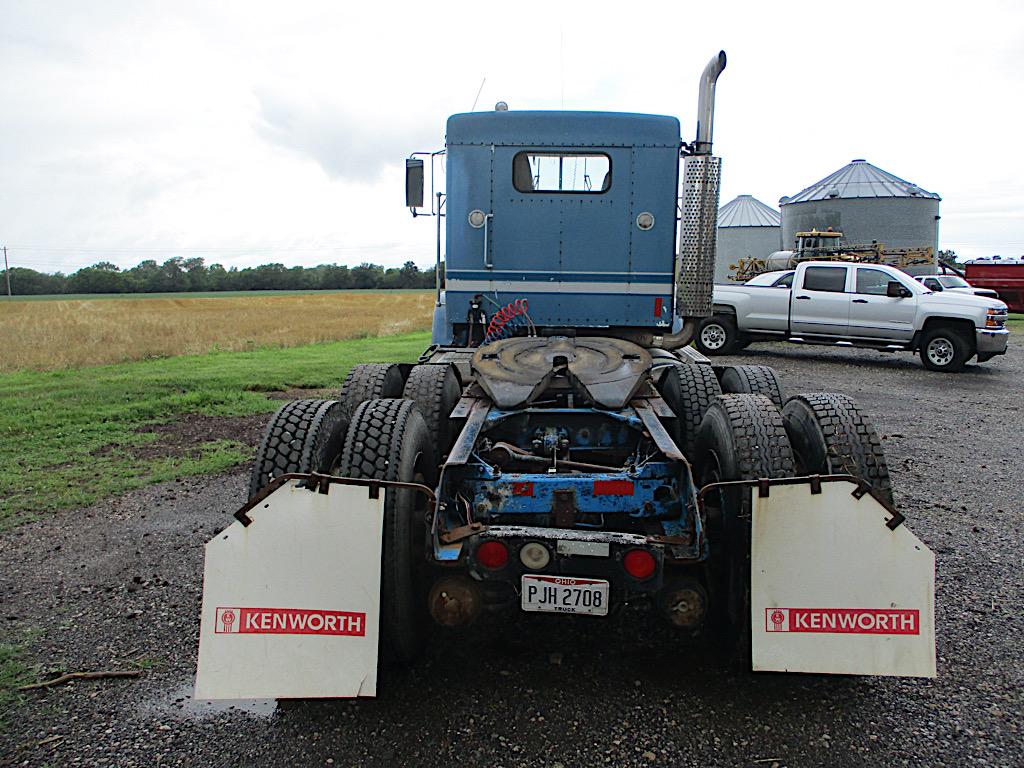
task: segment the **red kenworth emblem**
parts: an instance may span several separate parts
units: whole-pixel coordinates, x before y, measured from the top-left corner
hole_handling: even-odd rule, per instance
[[[215,634],[297,634],[310,635],[365,636],[367,629],[366,614],[362,612],[353,612],[326,610],[282,608],[220,607],[216,609]]]
[[[920,611],[916,609],[875,608],[766,608],[766,632],[804,633],[917,635],[921,633]]]

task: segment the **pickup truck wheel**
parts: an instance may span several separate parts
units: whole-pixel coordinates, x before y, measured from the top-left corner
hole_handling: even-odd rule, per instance
[[[735,320],[727,315],[715,315],[702,321],[698,329],[695,340],[695,344],[698,350],[705,354],[710,356],[730,354],[735,350],[739,340],[739,334]]]
[[[973,352],[970,342],[962,331],[952,328],[943,328],[939,327],[926,331],[922,340],[919,352],[920,357],[925,367],[931,370],[946,372],[958,372],[962,370]]]
[[[722,391],[714,371],[709,365],[684,365],[669,365],[658,387],[662,397],[676,415],[675,423],[670,431],[677,445],[688,458],[694,457],[697,434],[706,411],[714,400]]]
[[[449,421],[449,416],[459,401],[461,394],[461,386],[454,366],[447,364],[426,364],[413,367],[405,384],[403,397],[414,401],[423,415],[430,433],[435,437],[439,462],[447,453],[454,437]]]
[[[723,393],[738,394],[761,394],[767,396],[778,408],[782,408],[783,402],[780,380],[774,369],[769,366],[753,365],[737,365],[720,368],[720,380]]]
[[[405,381],[400,365],[392,363],[382,364],[361,364],[352,367],[343,382],[337,398],[351,417],[359,404],[367,400],[385,398],[401,398]]]
[[[254,496],[275,478],[285,474],[314,472],[331,473],[336,469],[342,450],[342,445],[350,421],[340,402],[328,400],[300,400],[287,403],[278,409],[267,425],[250,474],[249,499]]]
[[[779,410],[766,396],[755,394],[733,394],[717,396],[705,415],[698,435],[696,465],[700,486],[721,481],[789,477],[794,475],[794,457]],[[747,671],[751,667],[750,584],[750,494],[743,488],[727,488],[709,492],[705,497],[705,508],[712,551],[714,593],[712,597],[712,608],[732,649],[734,661]]]
[[[407,664],[417,656],[423,645],[427,623],[427,591],[423,571],[424,557],[426,497],[411,489],[387,488],[385,493],[380,604],[380,650],[382,659]],[[430,434],[419,410],[410,399],[371,399],[358,406],[346,436],[338,474],[355,478],[370,478],[423,483],[427,473],[436,463]]]
[[[836,393],[805,393],[791,397],[782,410],[783,421],[796,458],[797,471],[802,474],[850,474],[867,482],[878,499],[889,506],[893,505],[892,487],[881,442],[870,420],[849,396]]]

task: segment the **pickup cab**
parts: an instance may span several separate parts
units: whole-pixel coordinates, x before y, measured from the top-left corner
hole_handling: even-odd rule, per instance
[[[905,273],[888,265],[807,261],[797,265],[795,269],[762,274],[741,285],[715,285],[713,297],[713,315],[703,321],[694,340],[698,349],[708,355],[728,354],[758,341],[787,341],[797,343],[865,347],[891,352],[900,350],[918,352],[925,367],[936,371],[958,372],[975,355],[979,363],[1005,353],[1009,334],[1006,328],[1007,306],[1003,301],[963,292],[934,292]]]

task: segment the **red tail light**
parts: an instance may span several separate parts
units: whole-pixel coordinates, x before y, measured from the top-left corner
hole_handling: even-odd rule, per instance
[[[634,549],[626,553],[623,559],[623,564],[624,568],[629,575],[634,578],[642,581],[650,578],[655,572],[657,565],[654,556],[646,550]]]
[[[476,553],[477,562],[482,566],[489,569],[494,570],[500,569],[507,564],[509,557],[508,549],[505,544],[499,541],[491,540],[483,543],[477,548]]]

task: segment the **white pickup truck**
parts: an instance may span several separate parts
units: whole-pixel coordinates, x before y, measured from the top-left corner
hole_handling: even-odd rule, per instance
[[[995,299],[958,292],[934,293],[902,271],[885,265],[809,261],[798,264],[795,269],[762,274],[743,284],[734,286],[715,285],[712,316],[702,322],[695,341],[698,350],[708,355],[729,354],[754,342],[783,340],[800,343],[866,347],[887,351],[917,351],[926,368],[939,371],[957,372],[975,355],[980,363],[1005,353],[1009,333],[1006,328],[1007,304]]]

